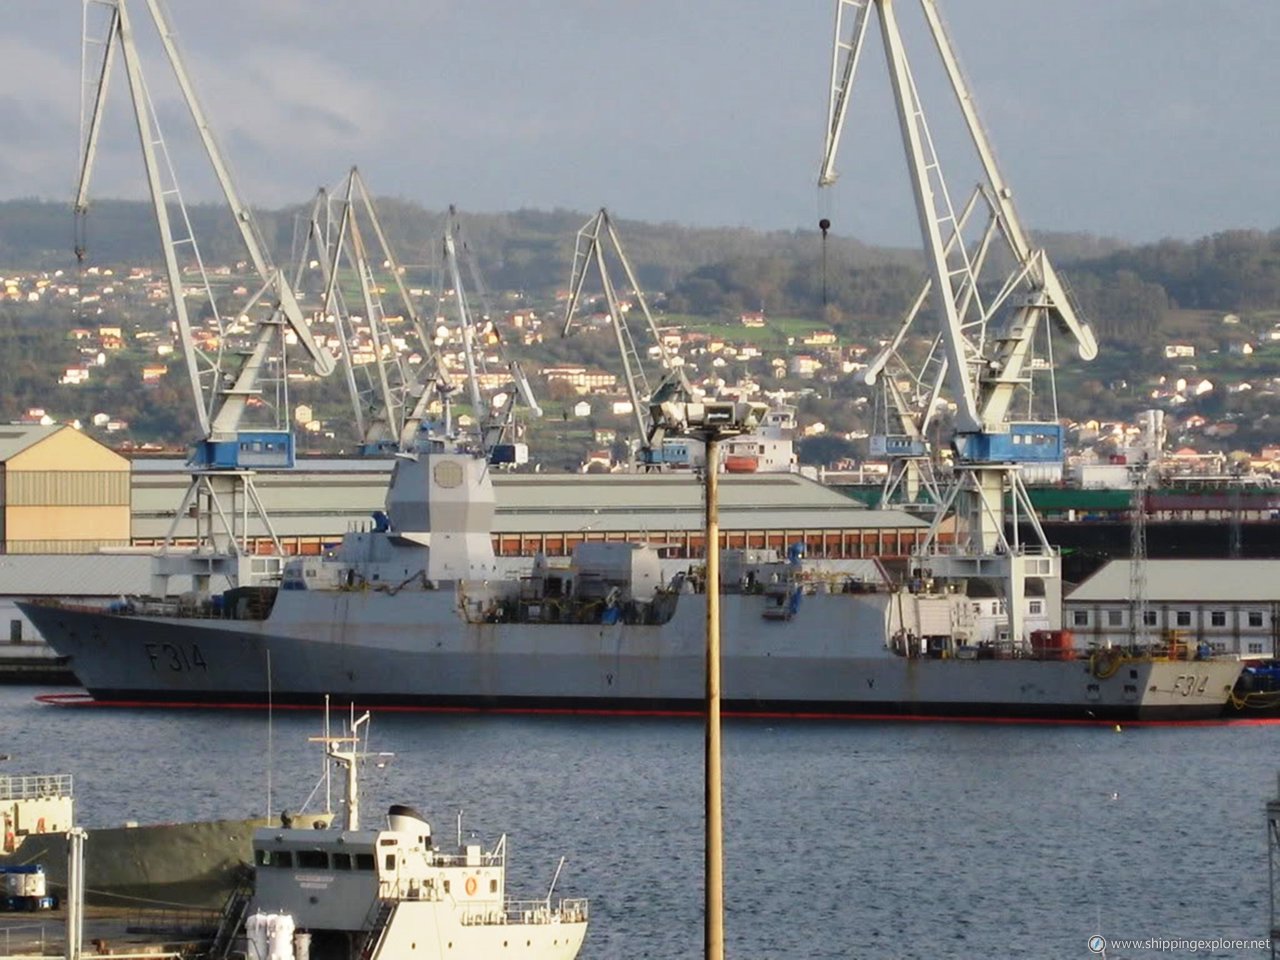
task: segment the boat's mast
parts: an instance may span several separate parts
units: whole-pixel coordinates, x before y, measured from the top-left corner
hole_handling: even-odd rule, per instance
[[[370,720],[370,715],[367,711],[352,723],[350,735],[342,737],[332,737],[327,734],[319,738],[310,738],[312,742],[322,742],[326,744],[326,756],[346,769],[346,815],[345,830],[350,831],[359,830],[359,804],[358,779],[356,767],[359,756],[359,728]],[[342,750],[337,747],[342,744],[350,744],[352,749]]]

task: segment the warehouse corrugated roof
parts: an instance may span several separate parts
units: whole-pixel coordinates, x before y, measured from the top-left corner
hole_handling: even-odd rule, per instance
[[[2,424],[0,428],[0,463],[6,462],[18,454],[63,429],[71,429],[61,424],[52,425],[24,424]]]
[[[1148,602],[1191,602],[1204,601],[1243,602],[1280,600],[1280,560],[1178,559],[1148,559],[1146,563],[1144,594]],[[1130,560],[1113,560],[1074,590],[1066,599],[1071,602],[1111,602],[1130,598]]]
[[[703,524],[703,485],[693,473],[609,474],[493,473],[497,506],[493,530],[507,533],[696,530]],[[258,473],[255,485],[273,524],[280,535],[336,535],[384,507],[389,460],[302,461],[291,471]],[[720,523],[724,530],[924,528],[927,523],[900,510],[878,511],[800,474],[762,474],[720,476]],[[145,461],[135,460],[133,491],[133,536],[163,537],[189,479],[179,461],[149,461],[145,472],[135,469]],[[343,469],[328,469],[339,462]]]
[[[64,596],[107,597],[144,592],[149,589],[152,569],[152,555],[145,553],[114,553],[110,554],[17,554],[0,557],[0,595],[16,597]]]

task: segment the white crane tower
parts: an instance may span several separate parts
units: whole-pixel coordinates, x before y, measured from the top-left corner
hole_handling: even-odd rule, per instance
[[[437,319],[445,317],[444,299],[451,293],[463,351],[466,379],[480,450],[491,464],[509,466],[527,462],[527,447],[517,441],[517,399],[532,417],[541,417],[542,410],[535,397],[527,377],[518,361],[510,356],[496,323],[471,245],[466,238],[456,207],[450,204],[441,243],[441,276],[436,286],[438,294]],[[490,373],[486,357],[489,348],[493,348],[498,363],[505,371]],[[473,296],[480,308],[478,318],[472,301]],[[463,277],[464,265],[470,282],[470,289]]]
[[[144,74],[127,0],[83,0],[81,158],[75,206],[80,236],[111,75],[117,53],[123,61],[178,330],[201,434],[190,453],[191,482],[158,559],[155,592],[166,592],[169,575],[191,576],[197,589],[208,589],[211,576],[223,576],[233,585],[249,583],[254,565],[268,568],[273,561],[249,557],[249,518],[252,511],[275,544],[275,563],[281,562],[283,551],[253,486],[254,469],[291,467],[294,443],[289,429],[284,348],[286,326],[306,349],[318,374],[327,375],[334,367],[334,358],[315,342],[287,279],[272,263],[248,206],[241,200],[186,71],[173,30],[159,0],[145,0],[145,8],[162,44],[199,138],[232,215],[259,285],[246,304],[233,311],[220,307],[196,241]],[[177,526],[194,508],[198,540],[194,553],[173,550]],[[200,330],[193,324],[189,304],[204,301]],[[194,286],[184,278],[184,266],[200,277]],[[247,420],[270,420],[265,425],[251,426]],[[246,332],[240,318],[251,318]]]
[[[662,381],[679,384],[685,398],[694,394],[678,359],[666,347],[607,209],[602,208],[578,231],[562,334],[568,336],[578,310],[584,285],[594,263],[597,270],[611,326],[617,342],[624,378],[638,434],[633,450],[643,467],[663,466],[663,427],[651,417],[650,400],[657,388],[651,389],[643,366],[642,359],[631,332],[610,271],[608,254],[610,250],[621,267],[654,342],[662,371]]]
[[[404,272],[388,240],[371,194],[358,168],[353,166],[336,192],[322,187],[317,193],[306,227],[306,240],[297,264],[294,289],[300,289],[308,269],[319,269],[323,283],[319,315],[334,324],[361,455],[395,454],[401,447],[407,421],[413,417],[416,404],[434,385],[442,393],[451,393],[453,389],[405,281]],[[382,294],[392,286],[408,329],[402,338],[392,331]],[[411,333],[423,358],[424,384],[416,377],[407,360],[405,344]],[[358,283],[360,314],[351,310],[341,280],[353,275]],[[373,360],[357,364],[352,347],[367,338]]]
[[[938,356],[924,409],[899,406],[904,434],[918,441],[944,385],[955,405],[953,477],[918,557],[923,572],[944,580],[988,580],[1005,598],[1009,638],[1015,644],[1025,643],[1024,602],[1031,579],[1042,592],[1052,624],[1060,619],[1060,564],[1033,511],[1020,473],[1024,465],[1062,462],[1062,431],[1055,414],[1033,420],[1033,371],[1052,371],[1052,347],[1045,358],[1032,357],[1039,336],[1048,345],[1050,322],[1073,340],[1081,359],[1092,359],[1098,350],[1091,328],[1082,319],[1043,250],[1032,246],[1014,208],[1012,190],[1002,176],[935,0],[918,1],[982,172],[970,199],[958,209],[953,203],[908,59],[894,0],[837,0],[826,140],[819,184],[826,187],[836,179],[835,162],[855,74],[873,12],[879,22],[923,243],[929,280],[898,334],[865,375],[870,384],[885,370],[898,377],[895,357],[910,324],[928,301],[938,320]],[[1022,542],[1018,521],[1031,523],[1037,542]],[[954,542],[942,543],[945,520],[954,513]],[[977,229],[976,209],[986,208],[987,220]],[[993,255],[996,241],[1003,243],[1003,256]],[[1056,407],[1052,386],[1048,400]]]

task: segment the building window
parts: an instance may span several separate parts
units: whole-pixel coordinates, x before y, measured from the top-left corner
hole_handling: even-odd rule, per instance
[[[1211,626],[1218,627],[1226,627],[1226,612],[1221,610],[1214,610],[1210,612],[1210,620]]]
[[[1073,611],[1073,626],[1079,627],[1088,626],[1089,620],[1088,611],[1081,610]]]
[[[1248,611],[1248,626],[1256,628],[1263,626],[1263,615],[1261,611]]]
[[[1036,600],[1032,600],[1029,604],[1029,610],[1030,614],[1037,615],[1042,614],[1043,610],[1043,605],[1042,601]]]
[[[1250,642],[1248,645],[1248,652],[1252,654],[1261,654],[1263,651],[1263,644],[1260,642]]]
[[[1176,619],[1176,625],[1180,627],[1191,626],[1191,612],[1187,610],[1180,610],[1175,613]]]
[[[1112,609],[1107,611],[1107,620],[1108,626],[1114,627],[1123,625],[1123,616],[1121,610]]]
[[[1143,615],[1143,621],[1145,626],[1158,626],[1158,615],[1157,611],[1151,610],[1146,610]]]

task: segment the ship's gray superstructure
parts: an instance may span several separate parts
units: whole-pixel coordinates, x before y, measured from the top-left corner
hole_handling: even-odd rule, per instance
[[[688,566],[670,577],[653,548],[625,543],[584,544],[567,565],[553,558],[533,557],[520,577],[499,577],[486,527],[492,517],[492,487],[483,458],[439,449],[398,463],[388,496],[388,512],[371,529],[348,534],[333,555],[291,559],[279,587],[242,588],[219,595],[160,601],[134,600],[113,613],[53,605],[24,605],[25,612],[98,700],[162,703],[266,703],[269,688],[275,702],[320,702],[327,693],[340,702],[454,709],[696,713],[701,709],[706,610],[701,568]],[[1218,716],[1240,671],[1238,662],[1074,650],[1057,629],[1059,612],[1032,584],[1024,620],[1045,640],[1033,646],[1006,635],[982,612],[992,600],[965,595],[956,585],[921,581],[896,591],[864,580],[849,562],[807,559],[795,548],[784,558],[771,551],[728,551],[722,569],[723,694],[726,713],[749,714],[1170,720]]]

